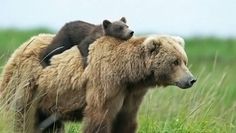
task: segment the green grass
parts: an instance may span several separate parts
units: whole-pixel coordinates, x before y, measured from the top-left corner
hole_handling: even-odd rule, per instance
[[[40,28],[36,29],[29,30],[11,29],[0,29],[0,66],[1,66],[6,62],[8,58],[18,46],[30,38],[31,36],[36,35],[40,33],[52,33],[51,31],[45,28]]]
[[[186,49],[189,59],[189,66],[193,74],[199,79],[193,88],[187,90],[183,90],[176,87],[158,88],[150,90],[148,94],[146,95],[139,113],[138,122],[139,120],[139,127],[138,132],[141,133],[236,133],[236,85],[235,81],[236,77],[236,39],[223,39],[208,37],[204,38],[186,38]],[[46,29],[40,29],[23,31],[11,29],[7,30],[0,30],[0,55],[3,55],[1,59],[1,64],[5,63],[9,56],[21,43],[25,41],[31,36],[40,33],[52,33]],[[69,133],[74,133],[81,132],[81,123],[68,123],[65,130]],[[7,117],[2,117],[0,123],[0,132],[11,132],[7,130]],[[4,112],[0,111],[0,116],[6,116]]]

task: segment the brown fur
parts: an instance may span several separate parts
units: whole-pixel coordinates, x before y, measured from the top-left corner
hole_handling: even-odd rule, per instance
[[[178,57],[175,55],[180,53],[174,49],[172,45],[177,43],[175,40],[169,37],[156,37],[156,39],[145,42],[145,38],[140,38],[132,39],[119,45],[114,45],[109,39],[105,38],[97,40],[90,48],[89,65],[87,68],[88,72],[89,80],[87,84],[86,96],[85,121],[86,125],[84,129],[84,132],[88,133],[97,131],[103,133],[108,133],[112,131],[114,132],[131,133],[136,131],[137,124],[136,119],[137,113],[143,97],[147,91],[147,88],[155,85],[164,86],[173,84],[172,74],[176,73],[172,68],[167,66],[172,66],[172,58],[178,58],[182,61],[186,59],[181,55]],[[107,51],[102,54],[97,54],[103,51]],[[161,77],[167,77],[164,79]]]
[[[36,82],[38,79],[42,68],[40,64],[39,57],[39,53],[46,48],[48,44],[52,39],[53,35],[45,35],[41,34],[41,35],[33,37],[19,47],[12,55],[5,66],[3,70],[1,75],[2,79],[0,86],[2,92],[2,96],[0,98],[3,104],[7,104],[9,109],[13,110],[17,110],[15,116],[18,121],[14,121],[17,127],[16,132],[30,132],[34,132],[31,130],[34,126],[34,122],[22,118],[23,116],[29,118],[34,117],[34,109],[29,105],[33,105],[33,100],[36,95],[35,91],[36,87]],[[23,123],[28,126],[23,127]]]
[[[81,79],[80,76],[83,71],[82,60],[79,50],[75,46],[69,50],[70,52],[65,51],[61,56],[57,55],[52,59],[52,65],[44,69],[41,67],[39,53],[45,49],[47,45],[49,45],[52,40],[53,36],[49,35],[40,35],[32,38],[17,49],[7,63],[1,76],[3,81],[0,88],[2,88],[3,96],[1,97],[9,106],[14,108],[14,110],[18,110],[19,113],[16,117],[16,119],[22,122],[16,123],[17,127],[17,132],[31,132],[38,131],[37,126],[40,121],[38,121],[41,118],[32,118],[38,113],[37,117],[45,117],[41,121],[47,118],[50,114],[55,112],[59,114],[65,120],[77,120],[82,118],[82,111],[83,110],[79,109],[84,107],[85,100],[79,100],[78,99],[83,99],[84,95],[82,95],[84,90],[77,90],[75,89]],[[31,106],[25,106],[33,104],[33,103],[37,103],[37,106],[43,106],[38,110],[30,110],[30,108],[37,109]],[[31,119],[29,124],[25,122],[23,116],[27,119]],[[27,127],[22,127],[22,123],[26,123]],[[61,99],[57,100],[56,96],[57,97],[64,97]],[[62,81],[59,77],[64,77]],[[38,103],[38,99],[40,99],[41,103]],[[121,40],[117,40],[117,42],[121,42]],[[58,93],[55,93],[55,89],[56,89]],[[70,98],[75,96],[75,99]],[[52,79],[55,81],[49,80],[47,79]],[[64,99],[69,99],[70,101],[66,100]],[[46,100],[52,100],[50,102]],[[69,101],[72,104],[68,104]],[[72,109],[74,106],[75,110]],[[26,114],[31,114],[30,116]],[[39,79],[40,74],[41,78]],[[77,118],[74,117],[77,115]],[[38,88],[38,84],[40,85]],[[45,91],[43,90],[48,89]]]
[[[181,73],[183,68],[187,70],[186,66],[187,58],[183,52],[183,48],[177,46],[181,46],[177,41],[170,36],[158,36],[154,37],[141,37],[133,38],[127,41],[123,41],[110,37],[103,37],[94,42],[90,47],[88,65],[83,71],[81,56],[79,50],[74,47],[59,55],[54,56],[51,61],[52,65],[44,69],[40,69],[39,78],[35,78],[33,85],[37,87],[36,92],[41,96],[33,107],[38,109],[34,113],[37,117],[34,118],[36,125],[39,121],[41,116],[45,118],[54,112],[60,117],[57,126],[57,131],[63,131],[63,124],[61,120],[72,120],[73,115],[80,117],[74,120],[80,120],[84,115],[84,133],[90,133],[94,132],[101,133],[132,133],[136,132],[137,124],[136,118],[140,104],[149,87],[157,85],[160,86],[174,85],[179,79],[183,79],[178,75],[185,75]],[[173,64],[177,59],[181,62],[178,66]],[[18,68],[14,68],[10,71],[16,71]],[[33,130],[37,130],[37,126],[35,126]],[[39,61],[36,67],[40,66]],[[42,45],[39,42],[37,45]]]

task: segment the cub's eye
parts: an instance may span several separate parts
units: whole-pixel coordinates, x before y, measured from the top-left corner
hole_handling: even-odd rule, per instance
[[[123,27],[121,26],[120,25],[119,30],[123,30]]]
[[[172,63],[177,66],[178,65],[180,64],[180,61],[178,60],[176,60]]]

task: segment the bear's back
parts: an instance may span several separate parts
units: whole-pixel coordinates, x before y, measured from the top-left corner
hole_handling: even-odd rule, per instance
[[[74,44],[78,44],[84,39],[88,36],[90,36],[94,30],[95,28],[96,30],[97,25],[96,25],[82,21],[73,21],[75,22],[70,22],[65,25],[61,30],[59,33],[60,35],[60,32],[66,32],[63,34],[67,34],[67,35]]]

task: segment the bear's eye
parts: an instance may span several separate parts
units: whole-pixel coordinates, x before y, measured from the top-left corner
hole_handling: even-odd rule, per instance
[[[123,30],[123,27],[121,26],[120,25],[119,30]]]
[[[180,64],[180,61],[177,59],[172,63],[177,66],[178,65]]]

